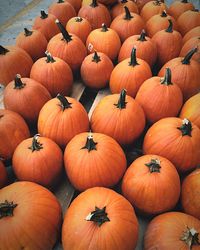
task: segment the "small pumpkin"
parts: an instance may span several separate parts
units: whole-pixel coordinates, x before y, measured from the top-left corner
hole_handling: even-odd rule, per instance
[[[200,26],[196,26],[198,27],[195,27],[187,32],[184,36],[182,42],[183,40],[183,45],[189,40],[193,37],[200,36]]]
[[[8,160],[11,159],[15,149],[20,142],[29,137],[30,137],[30,132],[28,127],[26,123],[22,117],[18,114],[15,112],[9,110],[1,109],[0,110],[0,139],[1,137],[0,144],[0,158],[4,160]]]
[[[87,113],[82,104],[77,101],[73,98],[69,97],[65,97],[59,93],[57,96],[46,103],[41,110],[39,114],[38,121],[38,131],[41,136],[47,137],[51,139],[57,143],[61,148],[65,148],[66,144],[76,135],[82,132],[87,132],[89,128],[89,119]]]
[[[55,97],[59,92],[63,95],[69,95],[71,92],[73,81],[73,74],[71,69],[69,65],[63,60],[57,57],[53,57],[47,50],[46,55],[46,57],[43,57],[37,60],[33,65],[30,73],[30,77],[35,80],[39,82],[46,87],[52,96],[53,97]]]
[[[29,54],[24,50],[16,46],[8,46],[4,47],[0,45],[0,83],[6,86],[9,82],[13,80],[16,74],[20,74],[23,77],[29,77],[31,68],[33,64],[33,62]]]
[[[192,123],[187,119],[182,119],[174,117],[170,117],[168,118],[164,118],[158,121],[151,126],[147,132],[144,138],[143,145],[143,150],[145,154],[156,154],[164,157],[171,161],[175,166],[180,173],[186,172],[191,170],[198,166],[200,159],[200,129],[196,125]]]
[[[8,175],[5,167],[2,161],[0,159],[0,189],[4,187],[4,185],[5,187],[8,181]]]
[[[190,50],[196,47],[197,48],[197,52],[192,56],[192,59],[200,63],[200,36],[195,36],[197,37],[193,37],[186,42],[183,46],[180,52],[180,55],[178,56],[182,57],[187,54]]]
[[[171,72],[170,68],[166,68],[166,72],[164,77],[159,77],[155,76],[146,80],[140,87],[137,93],[136,97],[136,101],[140,104],[144,111],[146,116],[147,120],[153,123],[165,117],[170,117],[177,116],[182,106],[183,102],[183,97],[181,89],[176,84],[172,83],[171,78]]]
[[[194,8],[194,6],[192,2],[188,2],[188,0],[177,0],[173,2],[169,5],[168,13],[174,17],[175,19],[179,19],[177,18],[183,13],[188,10],[193,10]]]
[[[152,75],[151,69],[147,62],[143,60],[136,57],[136,50],[134,47],[131,52],[131,54],[130,58],[128,58],[122,61],[116,65],[111,74],[109,83],[111,92],[114,93],[121,93],[119,92],[123,89],[127,89],[127,94],[133,97],[133,99],[136,95],[139,88],[145,80],[153,76]]]
[[[144,112],[139,104],[131,97],[126,94],[126,90],[123,89],[120,94],[113,94],[102,98],[93,111],[90,121],[91,123],[91,128],[93,132],[103,133],[112,137],[121,145],[125,145],[133,143],[142,133],[144,129],[145,125],[145,117]]]
[[[106,87],[109,81],[111,73],[114,67],[112,62],[108,56],[106,54],[99,52],[97,54],[96,50],[94,53],[89,55],[85,57],[84,61],[82,63],[80,71],[81,75],[81,77],[85,85],[97,89]],[[103,74],[101,73],[104,72]]]
[[[26,28],[24,28],[24,32],[20,32],[16,39],[16,46],[17,46],[25,50],[31,57],[33,61],[35,61],[41,57],[43,57],[46,50],[47,44],[48,43],[44,35],[38,30],[29,30]]]
[[[55,196],[48,190],[40,185],[30,182],[19,181],[0,189],[0,240],[2,249],[53,249],[59,237],[59,233],[61,225],[62,215],[61,207]]]
[[[95,187],[86,190],[77,196],[72,202],[65,215],[62,230],[62,241],[64,250],[77,250],[78,248],[84,250],[92,249],[105,250],[130,250],[135,249],[138,237],[138,222],[133,208],[129,202],[121,195],[110,189],[101,187]],[[87,233],[87,237],[82,237]]]

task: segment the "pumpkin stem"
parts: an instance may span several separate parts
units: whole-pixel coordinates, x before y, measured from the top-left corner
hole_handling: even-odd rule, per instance
[[[100,57],[95,50],[94,55],[92,59],[92,61],[97,63],[101,61]]]
[[[177,128],[178,129],[182,132],[182,136],[189,135],[187,136],[191,136],[192,126],[191,122],[187,119],[185,117],[182,121],[182,126]]]
[[[131,20],[133,17],[130,12],[127,6],[124,6],[125,11],[125,15],[124,19],[127,20]]]
[[[181,64],[185,64],[189,65],[190,64],[190,60],[194,54],[195,53],[196,53],[198,49],[196,48],[198,47],[194,48],[189,51],[181,62],[183,63]]]
[[[88,151],[89,152],[93,150],[98,150],[96,148],[97,142],[94,142],[93,137],[91,133],[90,132],[87,138],[85,146],[80,149],[87,149]]]
[[[144,29],[143,29],[140,35],[140,37],[136,40],[141,41],[147,41],[146,38],[146,34]]]
[[[107,32],[108,30],[108,29],[105,23],[104,24],[103,22],[101,31],[103,32]]]
[[[76,17],[75,20],[76,22],[80,22],[84,19],[81,17]]]
[[[20,89],[24,88],[26,84],[22,82],[21,77],[18,73],[15,77],[14,82],[14,89]]]
[[[65,40],[68,44],[68,42],[72,41],[72,35],[70,35],[64,27],[59,21],[57,18],[55,22],[56,23],[61,32],[63,36],[63,39],[61,40]]]
[[[172,33],[173,31],[173,23],[171,19],[168,19],[169,23],[169,25],[167,29],[165,31],[169,33]]]
[[[67,98],[60,94],[57,94],[56,98],[60,101],[60,105],[63,111],[68,108],[72,108],[71,104],[73,103],[69,103],[67,99]]]
[[[31,152],[38,151],[43,148],[42,143],[39,142],[38,139],[40,135],[41,134],[37,134],[35,135],[34,136],[32,141],[32,145],[29,147],[27,147],[31,150],[33,151]]]
[[[193,228],[191,228],[187,227],[187,228],[183,233],[183,234],[180,239],[180,240],[185,242],[189,247],[189,250],[191,250],[193,245],[200,245],[199,237],[198,239],[199,233]]]
[[[13,216],[13,212],[15,208],[17,205],[17,204],[12,203],[14,202],[8,202],[6,199],[5,202],[1,203],[0,204],[0,219],[4,217]]]
[[[163,10],[160,16],[163,17],[167,17],[167,13],[166,10]]]
[[[133,67],[140,64],[137,62],[136,53],[136,48],[134,47],[131,52],[131,56],[130,59],[131,59],[129,63],[129,66],[133,66]]]
[[[180,2],[184,3],[188,3],[188,1],[187,0],[183,0]]]
[[[92,0],[92,3],[89,5],[93,8],[94,8],[98,6],[97,0]]]
[[[64,0],[58,0],[57,4],[58,3],[64,3]]]
[[[161,84],[169,85],[173,85],[171,81],[171,72],[170,68],[166,68],[165,75],[163,79],[161,79]]]
[[[110,220],[107,215],[106,211],[106,207],[104,207],[101,209],[97,207],[95,207],[95,210],[90,213],[86,218],[87,221],[92,221],[97,223],[99,227],[104,223],[110,221]]]
[[[47,64],[48,63],[53,63],[57,61],[52,57],[52,56],[50,52],[46,51],[45,54],[47,58],[46,59]]]
[[[9,50],[0,45],[0,55],[5,55],[8,51],[9,53]]]
[[[26,28],[24,28],[24,34],[27,38],[27,36],[31,36],[33,32],[34,31],[31,31]]]
[[[156,172],[160,172],[160,168],[161,168],[160,164],[160,160],[158,159],[151,159],[151,161],[150,162],[145,164],[145,167],[146,165],[149,169],[150,173]]]
[[[43,10],[41,10],[41,14],[40,18],[42,19],[46,19],[48,16],[48,14]]]
[[[160,0],[156,0],[152,3],[155,5],[161,5],[161,1]]]
[[[116,106],[118,107],[116,108],[122,109],[126,108],[126,106],[127,102],[125,101],[126,97],[126,95],[127,91],[124,89],[122,89],[121,93],[120,91],[120,96],[117,104],[113,104]]]
[[[124,4],[128,2],[128,0],[121,0],[121,4]]]

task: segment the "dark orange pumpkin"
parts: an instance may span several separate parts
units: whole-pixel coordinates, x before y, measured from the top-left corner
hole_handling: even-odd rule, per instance
[[[67,145],[64,153],[64,157],[65,169],[68,177],[73,186],[80,191],[82,191],[95,186],[102,187],[112,187],[117,184],[122,177],[126,169],[126,158],[124,153],[122,149],[116,141],[112,138],[104,134],[98,133],[93,133],[88,135],[88,133],[82,133],[75,136]]]
[[[200,129],[196,125],[192,123],[187,119],[183,119],[172,117],[168,118],[164,118],[153,124],[149,129],[146,134],[144,138],[143,146],[143,150],[145,154],[156,154],[164,157],[171,161],[175,166],[179,172],[186,172],[191,170],[198,166],[200,159]]]
[[[133,206],[143,213],[148,214],[156,214],[165,212],[170,210],[174,208],[177,203],[179,199],[180,193],[180,180],[179,175],[174,165],[170,161],[163,157],[156,155],[145,155],[136,159],[128,168],[123,178],[122,183],[122,193],[130,202]]]
[[[19,181],[21,182],[16,182],[0,190],[0,240],[2,249],[53,249],[58,239],[61,225],[62,215],[61,207],[55,196],[48,190],[40,185],[31,182],[27,182]],[[14,238],[11,241],[10,235]]]
[[[31,78],[39,82],[45,86],[53,97],[55,97],[59,92],[63,95],[69,95],[71,92],[73,81],[73,74],[71,69],[67,63],[63,60],[57,57],[52,57],[50,53],[46,51],[46,57],[43,57],[38,60],[33,64],[30,75]]]
[[[16,75],[15,80],[9,83],[6,87],[4,91],[3,101],[5,108],[13,111],[21,115],[29,125],[32,125],[36,123],[38,118],[39,113],[44,104],[51,99],[51,96],[47,89],[41,84],[38,82],[32,79],[28,78],[21,78],[21,76],[20,75]]]
[[[2,161],[0,159],[0,189],[4,187],[4,185],[5,187],[8,181],[8,175],[5,167]]]
[[[45,104],[41,110],[39,114],[38,123],[38,130],[41,136],[47,137],[51,139],[57,143],[60,147],[65,148],[66,144],[76,135],[82,132],[87,132],[89,128],[89,119],[87,113],[82,104],[75,100],[74,98],[68,97],[67,98],[59,94],[58,93],[57,97],[52,99]]]
[[[199,64],[200,62],[200,36],[195,36],[197,37],[193,37],[186,42],[183,46],[180,52],[180,55],[178,56],[182,57],[186,55],[190,50],[196,47],[197,49],[196,53],[192,56],[192,59],[198,62]]]
[[[25,181],[29,181],[34,182],[49,188],[54,186],[60,180],[63,164],[63,154],[60,148],[55,142],[48,138],[44,137],[40,137],[37,133],[33,138],[29,138],[21,142],[17,147],[14,152],[12,160],[12,164],[14,172],[18,180]]]
[[[13,80],[16,74],[20,74],[23,77],[29,77],[30,71],[33,64],[33,62],[29,54],[24,50],[16,46],[8,46],[4,47],[0,45],[0,83],[6,86],[9,82]]]
[[[115,94],[106,96],[98,103],[93,112],[90,120],[91,122],[91,128],[93,132],[103,133],[112,137],[120,144],[123,145],[130,144],[136,140],[140,136],[144,129],[145,125],[145,117],[144,112],[139,104],[131,97],[126,95],[126,91],[122,90],[120,94]]]
[[[43,57],[46,50],[47,44],[48,43],[44,35],[38,30],[29,30],[26,28],[24,28],[24,32],[19,33],[19,34],[16,39],[16,46],[17,46],[25,50],[31,57],[33,61],[35,61],[41,57]]]
[[[181,89],[176,84],[172,83],[171,78],[171,71],[168,67],[166,70],[165,76],[161,78],[156,76],[148,79],[141,85],[137,93],[136,97],[136,101],[140,104],[144,111],[146,116],[147,120],[153,123],[165,117],[177,116],[182,106],[183,102],[183,97]]]
[[[84,250],[92,249],[105,250],[132,250],[136,247],[138,236],[138,222],[133,208],[129,202],[121,195],[110,189],[101,187],[94,187],[96,188],[91,188],[83,192],[77,197],[73,201],[67,210],[65,215],[62,230],[62,241],[64,250],[75,250],[79,249]],[[88,237],[83,237],[86,233]]]
[[[87,54],[87,51],[85,46],[80,38],[73,34],[69,34],[65,29],[63,25],[57,20],[56,22],[60,29],[61,33],[58,34],[51,39],[48,44],[47,49],[52,55],[53,56],[58,57],[62,59],[67,63],[68,63],[70,67],[74,73],[78,71],[80,67],[82,62]]]
[[[200,36],[200,26],[198,26],[194,28],[187,32],[184,36],[182,42],[183,40],[183,45],[189,40],[193,37]]]
[[[178,212],[169,212],[157,216],[150,222],[145,233],[144,240],[144,250],[155,249],[169,250],[170,249],[179,249],[186,250],[190,249],[194,250],[198,250],[200,242],[199,238],[200,230],[200,221],[194,217],[190,215],[184,213]]]
[[[127,90],[127,94],[133,97],[135,97],[139,88],[145,80],[146,80],[151,77],[152,77],[152,73],[150,67],[147,62],[141,59],[137,58],[136,57],[136,50],[137,49],[133,48],[131,53],[131,57],[122,61],[116,65],[111,74],[109,85],[110,85],[110,89],[112,93],[120,93],[121,89],[125,89]]]
[[[13,153],[18,144],[22,141],[30,136],[29,128],[24,120],[20,115],[15,112],[8,110],[0,109],[0,139],[1,137],[0,144],[0,158],[4,160],[8,160],[12,158]]]
[[[86,57],[85,58],[81,66],[80,73],[81,73],[81,77],[86,86],[97,89],[106,87],[109,81],[111,73],[114,67],[112,62],[109,57],[105,54],[100,52],[96,52],[93,54],[91,54]]]
[[[192,2],[188,2],[188,0],[177,0],[173,2],[172,2],[169,7],[168,12],[171,15],[176,19],[178,19],[179,16],[183,13],[188,10],[193,10],[194,8],[194,6]]]

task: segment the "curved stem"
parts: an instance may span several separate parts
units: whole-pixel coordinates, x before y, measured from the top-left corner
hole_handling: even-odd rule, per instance
[[[59,21],[57,18],[56,21],[55,21],[63,36],[63,41],[64,39],[67,43],[71,41],[72,41],[72,35],[70,35],[64,27]]]
[[[132,16],[131,15],[131,14],[127,6],[124,6],[125,11],[125,15],[124,19],[126,20],[130,20],[134,17]]]
[[[131,56],[130,59],[131,59],[129,63],[129,66],[133,66],[133,67],[137,65],[139,65],[137,61],[136,54],[136,48],[133,48],[131,52]]]
[[[92,3],[89,5],[94,8],[98,6],[97,0],[92,0]]]
[[[34,31],[31,31],[26,28],[24,28],[24,34],[27,38],[27,36],[31,36],[33,32]]]
[[[168,19],[169,23],[169,25],[167,29],[165,31],[169,33],[172,33],[173,31],[173,24],[171,19]]]
[[[57,4],[58,3],[64,3],[66,1],[62,0],[58,0]]]
[[[182,132],[182,136],[187,136],[185,135],[192,136],[191,133],[192,129],[192,125],[190,121],[188,119],[184,118],[182,121],[182,125],[181,127],[177,127],[177,129],[178,129]]]
[[[46,51],[45,53],[47,58],[46,59],[47,64],[48,63],[53,63],[57,61],[52,57],[52,56],[50,52]]]
[[[160,167],[161,169],[160,162],[158,159],[151,159],[151,161],[150,162],[145,164],[145,167],[146,165],[149,169],[150,173],[156,172],[160,172]]]
[[[171,81],[171,72],[170,68],[166,68],[165,75],[163,79],[161,80],[161,84],[169,85],[173,85]]]
[[[104,24],[103,22],[101,31],[103,32],[107,32],[108,30],[108,29],[105,23]]]
[[[163,10],[160,16],[163,17],[167,17],[167,13],[166,10]]]
[[[146,36],[145,30],[143,29],[141,33],[139,38],[136,40],[141,41],[147,41]]]
[[[181,240],[183,241],[188,245],[189,249],[190,250],[192,250],[192,248],[194,245],[198,246],[196,245],[200,245],[199,236],[198,238],[199,234],[194,228],[191,228],[187,227],[187,228],[183,233],[183,234],[180,239]]]
[[[101,209],[97,207],[95,207],[95,210],[90,213],[86,218],[87,221],[92,221],[97,223],[99,227],[104,223],[110,221],[110,220],[107,215],[106,211],[106,207],[104,207]]]
[[[38,134],[34,135],[32,142],[32,145],[28,148],[32,150],[32,152],[36,151],[40,151],[38,150],[43,149],[42,142],[41,144],[38,140],[38,137],[41,135]]]
[[[100,57],[95,50],[94,55],[92,59],[92,61],[97,63],[101,61]]]
[[[68,102],[67,98],[60,94],[59,94],[55,97],[60,101],[60,105],[63,111],[68,108],[72,108],[71,103]]]
[[[189,51],[181,62],[183,63],[181,64],[188,64],[189,66],[190,62],[190,61],[192,57],[194,54],[195,53],[196,53],[198,49],[196,48],[198,47],[194,48]]]
[[[125,99],[126,101],[126,95],[127,91],[125,89],[121,89],[123,90],[120,92],[120,96],[117,104],[113,104],[116,106],[118,107],[116,108],[122,109],[126,108],[127,101],[126,103]]]
[[[49,16],[48,15],[44,10],[41,10],[41,14],[40,18],[45,19]]]
[[[97,142],[94,142],[92,134],[90,133],[87,138],[85,146],[80,149],[87,149],[88,151],[89,152],[93,150],[98,150],[96,148]]]
[[[20,89],[24,88],[26,84],[22,82],[21,77],[18,73],[15,77],[14,82],[14,89]]]
[[[0,45],[0,55],[4,55],[8,52],[10,51],[4,47]]]
[[[83,19],[82,17],[76,17],[75,20],[76,22],[80,22],[84,20]]]
[[[14,204],[13,202],[8,202],[6,199],[5,202],[1,203],[0,204],[0,219],[4,217],[13,216],[13,214],[15,207],[17,207],[18,204]]]

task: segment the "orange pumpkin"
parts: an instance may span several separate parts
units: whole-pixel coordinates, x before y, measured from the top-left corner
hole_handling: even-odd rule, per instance
[[[16,74],[20,74],[23,77],[29,77],[30,71],[33,64],[33,62],[29,54],[24,50],[16,46],[8,46],[4,47],[0,45],[0,83],[6,86],[9,82],[13,80]]]
[[[1,137],[0,144],[0,158],[4,160],[8,160],[11,159],[15,149],[19,143],[30,136],[29,128],[24,120],[20,115],[15,112],[8,110],[0,109],[0,139]]]
[[[127,94],[133,97],[135,97],[139,88],[145,80],[146,80],[151,77],[152,77],[152,73],[150,67],[147,62],[141,59],[137,58],[136,57],[136,50],[137,49],[133,48],[131,53],[131,57],[122,61],[116,65],[111,74],[109,85],[110,85],[110,89],[112,93],[120,93],[121,90],[125,88],[127,90]]]
[[[137,93],[136,97],[136,101],[140,104],[144,111],[146,116],[147,120],[153,123],[165,117],[177,116],[182,106],[183,102],[183,96],[181,91],[179,87],[171,81],[171,70],[167,67],[164,78],[157,77],[157,76],[147,79],[140,87]]]
[[[193,37],[186,42],[183,46],[180,52],[180,55],[178,56],[182,57],[187,54],[190,50],[196,47],[197,48],[197,52],[192,56],[192,59],[195,60],[200,63],[200,36],[195,36],[197,37]]]
[[[59,94],[58,93],[57,97],[52,99],[45,104],[41,110],[39,114],[38,121],[38,130],[40,135],[51,139],[57,143],[60,147],[65,148],[66,144],[76,135],[82,132],[88,131],[89,127],[89,119],[87,113],[82,104],[77,101],[73,98],[67,97],[67,98]]]
[[[93,112],[90,120],[91,124],[91,128],[93,132],[102,133],[110,136],[114,138],[119,144],[124,145],[130,144],[136,140],[142,133],[144,129],[145,125],[145,118],[144,113],[142,109],[138,103],[131,97],[126,95],[126,91],[122,90],[120,94],[115,94],[109,95],[105,97],[98,103]]]
[[[67,145],[64,153],[64,157],[65,169],[68,177],[73,186],[80,191],[82,191],[92,187],[98,186],[107,187],[111,187],[117,184],[122,177],[126,169],[126,158],[124,153],[122,149],[119,145],[114,139],[109,136],[99,133],[88,134],[86,133],[82,133],[75,136]]]
[[[112,62],[109,57],[105,54],[100,52],[96,52],[93,54],[91,54],[86,57],[85,58],[81,66],[80,73],[81,73],[81,77],[85,85],[97,89],[106,87],[109,81],[111,73],[114,67]],[[103,74],[101,73],[104,72]]]
[[[128,168],[123,178],[122,183],[122,194],[129,200],[132,205],[140,211],[146,214],[156,214],[165,212],[174,208],[179,199],[180,193],[180,180],[179,175],[174,165],[170,161],[163,157],[156,155],[145,155],[136,159]]]
[[[142,9],[145,4],[153,0],[134,0],[134,1],[138,7],[139,11],[140,13]],[[161,0],[161,2],[164,2],[164,0]]]
[[[182,42],[183,40],[183,45],[189,40],[193,37],[200,36],[200,26],[196,26],[198,27],[195,27],[187,32],[184,36]]]
[[[164,118],[153,124],[149,129],[146,134],[144,138],[143,146],[143,150],[145,154],[156,154],[164,157],[171,161],[175,166],[179,172],[186,172],[196,168],[200,161],[200,129],[196,125],[192,123],[187,119],[183,119],[172,117],[168,118]]]
[[[88,189],[75,198],[66,212],[62,228],[62,241],[64,250],[77,250],[78,248],[82,250],[94,249],[103,250],[132,250],[136,247],[138,236],[138,222],[133,208],[129,202],[121,195],[110,189],[101,187],[96,187]],[[87,237],[81,237],[87,233]]]
[[[30,75],[31,78],[39,82],[46,87],[52,96],[53,97],[54,97],[59,93],[66,95],[70,94],[71,92],[73,81],[73,74],[71,69],[67,63],[63,60],[57,57],[52,57],[50,53],[46,51],[46,57],[43,57],[39,59],[33,64]]]
[[[8,175],[5,167],[2,161],[0,159],[0,189],[4,187],[4,185],[5,187],[8,181]]]
[[[169,7],[168,12],[171,15],[176,19],[178,19],[179,16],[183,13],[188,10],[193,10],[194,8],[194,6],[192,2],[188,2],[188,0],[177,0],[173,2],[172,2]]]
[[[77,14],[78,12],[81,7],[82,0],[65,0],[65,2],[67,2],[71,4],[74,8]]]

